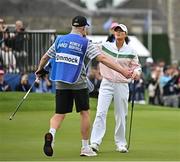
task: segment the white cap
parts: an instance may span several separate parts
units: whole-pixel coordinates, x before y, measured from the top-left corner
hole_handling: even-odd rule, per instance
[[[146,60],[146,63],[153,63],[153,59],[150,57],[149,56]]]
[[[117,29],[115,28],[119,27],[125,32],[127,33],[125,34],[128,34],[128,30],[126,26],[123,24],[119,24],[113,29]]]

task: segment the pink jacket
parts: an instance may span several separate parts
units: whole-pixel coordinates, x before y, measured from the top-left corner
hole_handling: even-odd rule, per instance
[[[105,42],[102,46],[102,50],[105,55],[107,55],[113,59],[116,63],[121,65],[122,67],[127,68],[141,72],[141,65],[139,64],[139,60],[137,55],[135,51],[128,45],[125,42],[123,45],[119,50],[114,42]],[[132,80],[126,78],[121,74],[111,69],[103,64],[100,63],[100,72],[103,77],[113,82],[117,82],[128,83]]]

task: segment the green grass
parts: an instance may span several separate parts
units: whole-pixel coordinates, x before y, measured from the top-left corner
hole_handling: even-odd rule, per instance
[[[100,152],[97,157],[80,157],[79,155],[81,146],[79,114],[75,113],[68,114],[61,128],[56,135],[56,140],[54,150],[54,156],[51,158],[44,156],[42,150],[44,133],[48,131],[49,127],[49,120],[54,112],[54,95],[50,94],[35,94],[31,93],[27,98],[18,112],[12,121],[9,120],[9,117],[24,94],[22,93],[8,92],[10,93],[0,93],[0,161],[180,161],[180,109],[176,108],[161,107],[146,105],[135,105],[134,112],[132,135],[131,141],[131,145],[129,153],[123,154],[115,151],[114,138],[113,136],[114,132],[114,119],[113,108],[111,105],[107,119],[107,129],[106,134],[100,147]],[[91,118],[93,122],[95,116],[97,100],[95,99],[91,99]]]

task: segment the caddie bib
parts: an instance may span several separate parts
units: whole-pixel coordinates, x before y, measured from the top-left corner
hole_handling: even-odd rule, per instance
[[[84,61],[85,55],[87,48],[88,43],[88,39],[76,34],[69,34],[62,36],[58,36],[55,42],[56,57],[54,58],[52,62],[52,70],[51,74],[50,79],[54,81],[61,81],[67,83],[71,83],[69,84],[75,83],[78,79],[81,73],[82,67]]]

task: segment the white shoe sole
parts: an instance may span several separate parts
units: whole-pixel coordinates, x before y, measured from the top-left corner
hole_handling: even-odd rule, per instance
[[[121,150],[117,149],[116,151],[120,152],[121,153],[128,153],[128,150]]]
[[[97,156],[97,154],[89,155],[91,154],[81,153],[80,156],[87,156],[88,157]]]

